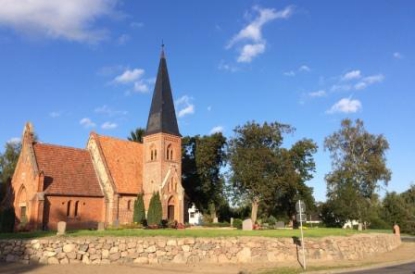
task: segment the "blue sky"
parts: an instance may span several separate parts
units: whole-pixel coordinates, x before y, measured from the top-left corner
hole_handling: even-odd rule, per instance
[[[413,82],[415,74],[415,1],[218,1],[170,1],[64,0],[56,1],[38,0],[26,1],[0,0],[0,86],[2,102],[0,109],[0,145],[20,138],[25,122],[30,120],[42,142],[84,148],[91,130],[104,135],[126,138],[132,129],[146,124],[160,53],[160,46],[163,38],[180,127],[182,135],[208,134],[220,130],[227,136],[232,136],[235,127],[251,120],[288,123],[297,129],[294,135],[285,137],[287,146],[304,137],[311,138],[319,145],[319,151],[315,156],[317,171],[314,179],[307,183],[312,186],[317,200],[324,201],[326,188],[324,177],[331,169],[329,154],[323,150],[324,138],[339,129],[341,120],[345,118],[364,120],[367,131],[376,134],[383,134],[391,145],[387,154],[388,164],[393,173],[392,180],[384,190],[403,192],[415,181],[414,102]]]

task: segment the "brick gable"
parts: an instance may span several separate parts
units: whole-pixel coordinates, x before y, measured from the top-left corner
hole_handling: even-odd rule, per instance
[[[43,172],[45,177],[44,188],[45,193],[49,195],[82,196],[87,196],[102,197],[103,195],[92,162],[89,152],[87,150],[46,144],[40,144],[38,143],[33,146],[38,167],[40,172]]]
[[[105,136],[97,135],[100,147],[109,172],[112,178],[116,188],[116,192],[124,194],[136,194],[142,191],[143,174],[142,176],[143,168],[143,145],[139,143],[130,141],[123,140]]]

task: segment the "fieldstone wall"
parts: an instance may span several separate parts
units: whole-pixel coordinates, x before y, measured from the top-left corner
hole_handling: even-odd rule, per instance
[[[136,237],[116,238],[107,238],[91,237],[85,238],[51,237],[32,240],[0,240],[0,262],[12,262],[50,264],[73,264],[77,263],[94,264],[127,263],[149,264],[170,263],[188,264],[205,263],[263,263],[287,261],[297,261],[302,252],[298,239],[285,238],[245,237],[221,238],[178,238],[152,237],[140,238]],[[305,247],[307,260],[350,260],[363,258],[393,250],[401,244],[400,238],[391,234],[363,234],[345,237],[305,238]]]

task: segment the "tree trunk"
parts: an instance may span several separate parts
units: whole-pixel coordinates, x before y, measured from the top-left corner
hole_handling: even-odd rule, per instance
[[[252,201],[251,218],[253,224],[255,224],[255,223],[257,219],[257,215],[259,203],[259,199],[258,198],[254,198]]]

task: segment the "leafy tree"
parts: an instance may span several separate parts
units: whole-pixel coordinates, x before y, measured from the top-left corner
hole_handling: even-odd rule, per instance
[[[187,194],[192,202],[203,212],[210,212],[212,218],[215,217],[219,208],[224,202],[223,196],[224,180],[220,173],[220,169],[226,164],[226,138],[220,133],[216,133],[208,136],[201,136],[187,137],[183,138],[182,143],[183,150],[182,173],[183,185]]]
[[[327,197],[333,206],[332,210],[338,220],[342,220],[355,219],[365,223],[367,222],[371,213],[371,206],[376,198],[376,191],[381,180],[386,186],[391,177],[391,173],[386,164],[385,152],[390,148],[387,140],[381,135],[376,135],[368,133],[364,127],[363,121],[357,119],[354,124],[350,119],[346,119],[341,122],[341,129],[326,138],[323,146],[330,152],[332,161],[332,172],[326,175],[327,189]]]
[[[130,141],[138,142],[139,143],[143,143],[143,137],[145,133],[145,129],[140,127],[136,129],[135,130],[130,132],[130,136],[126,138]]]
[[[18,159],[20,154],[21,148],[21,142],[6,142],[5,149],[4,153],[0,153],[0,202],[2,201],[5,195],[6,191],[7,183],[11,182]]]
[[[138,223],[143,223],[145,219],[145,207],[142,193],[139,193],[134,203],[134,209],[133,222]]]
[[[245,198],[251,202],[251,219],[256,222],[259,205],[262,201],[264,207],[268,207],[271,210],[276,209],[272,206],[276,203],[278,207],[291,217],[294,211],[294,206],[297,199],[306,197],[309,203],[313,203],[312,193],[312,189],[307,187],[304,182],[312,177],[312,173],[316,167],[312,155],[317,149],[316,144],[307,139],[302,140],[293,145],[291,149],[281,148],[283,141],[283,134],[293,132],[295,129],[288,125],[277,123],[265,123],[261,125],[254,122],[248,122],[243,127],[239,126],[234,129],[235,135],[229,142],[229,161],[232,169],[231,180],[239,200]]]
[[[149,208],[148,210],[147,217],[147,221],[148,225],[158,225],[161,223],[162,219],[162,206],[159,193],[155,192],[150,200]]]

